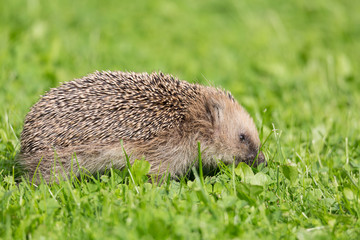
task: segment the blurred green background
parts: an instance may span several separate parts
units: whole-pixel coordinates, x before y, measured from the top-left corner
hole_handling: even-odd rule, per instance
[[[77,78],[97,70],[148,71],[161,71],[173,74],[191,82],[211,83],[231,90],[238,100],[255,111],[260,111],[267,107],[280,108],[279,112],[288,116],[301,111],[300,118],[312,118],[313,113],[332,112],[334,107],[343,108],[345,114],[347,106],[359,98],[353,91],[359,89],[357,62],[359,58],[360,40],[360,24],[359,3],[353,0],[335,1],[318,0],[314,1],[258,1],[135,1],[43,1],[39,0],[17,1],[2,1],[0,9],[0,100],[2,113],[7,110],[13,123],[19,124],[30,106],[37,100],[38,95],[62,82]],[[297,102],[298,109],[289,109],[295,102]],[[348,95],[347,98],[336,99],[341,95]]]

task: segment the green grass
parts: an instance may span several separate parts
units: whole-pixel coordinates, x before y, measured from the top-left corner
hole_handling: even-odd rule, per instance
[[[358,239],[360,235],[360,126],[360,71],[359,64],[360,42],[360,2],[352,0],[287,1],[283,0],[223,1],[94,1],[45,0],[11,1],[0,1],[0,239],[141,239],[280,239]],[[13,179],[22,173],[14,164],[14,158],[18,150],[23,119],[30,108],[44,92],[64,81],[83,76],[96,70],[163,71],[189,81],[220,86],[231,91],[235,97],[251,114],[260,130],[262,141],[270,135],[263,148],[269,164],[266,168],[252,169],[243,166],[224,168],[218,176],[192,181],[166,181],[161,187],[147,183],[144,175],[148,166],[141,161],[130,169],[135,179],[129,178],[129,171],[117,171],[85,181],[34,186],[25,180],[16,185]]]

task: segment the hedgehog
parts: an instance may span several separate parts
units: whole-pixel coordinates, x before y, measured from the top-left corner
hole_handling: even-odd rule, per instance
[[[242,162],[255,166],[261,163],[266,163],[257,130],[253,120],[246,110],[239,104],[229,92],[218,88],[189,83],[169,75],[161,73],[141,73],[114,71],[98,71],[85,77],[68,82],[50,90],[31,108],[25,119],[21,139],[21,145],[18,161],[32,177],[41,175],[44,180],[50,181],[59,176],[67,177],[72,173],[79,175],[82,169],[92,174],[111,168],[124,169],[129,159],[131,164],[137,159],[144,159],[150,163],[150,175],[163,176],[168,173],[174,180],[186,175],[192,166],[198,167],[198,145],[200,141],[203,168],[216,169],[220,160],[227,165]]]

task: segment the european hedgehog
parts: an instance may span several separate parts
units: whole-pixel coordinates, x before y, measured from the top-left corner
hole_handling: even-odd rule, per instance
[[[116,71],[96,72],[80,79],[75,79],[49,91],[32,107],[25,120],[21,138],[21,146],[19,161],[32,177],[36,171],[48,182],[54,174],[68,175],[71,171],[77,175],[82,168],[91,173],[102,171],[111,167],[121,169],[126,166],[125,152],[130,155],[130,162],[143,157],[151,164],[150,174],[161,175],[170,173],[173,178],[184,176],[193,164],[197,165],[198,149],[197,142],[201,142],[203,167],[209,169],[217,167],[217,161],[221,160],[226,164],[245,162],[249,164],[265,162],[265,158],[260,149],[260,141],[254,122],[248,113],[236,101],[229,92],[219,89],[186,82],[162,73],[132,73]]]

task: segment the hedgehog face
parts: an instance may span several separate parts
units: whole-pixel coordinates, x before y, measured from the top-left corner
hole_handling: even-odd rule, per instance
[[[232,164],[235,158],[235,163],[244,162],[251,166],[254,161],[254,166],[255,166],[262,162],[266,163],[264,155],[261,151],[259,152],[261,145],[257,130],[252,118],[250,116],[239,104],[232,99],[226,98],[212,104],[212,111],[208,111],[212,114],[211,120],[214,128],[213,145],[214,143],[213,151],[214,157],[220,159],[227,164]]]

